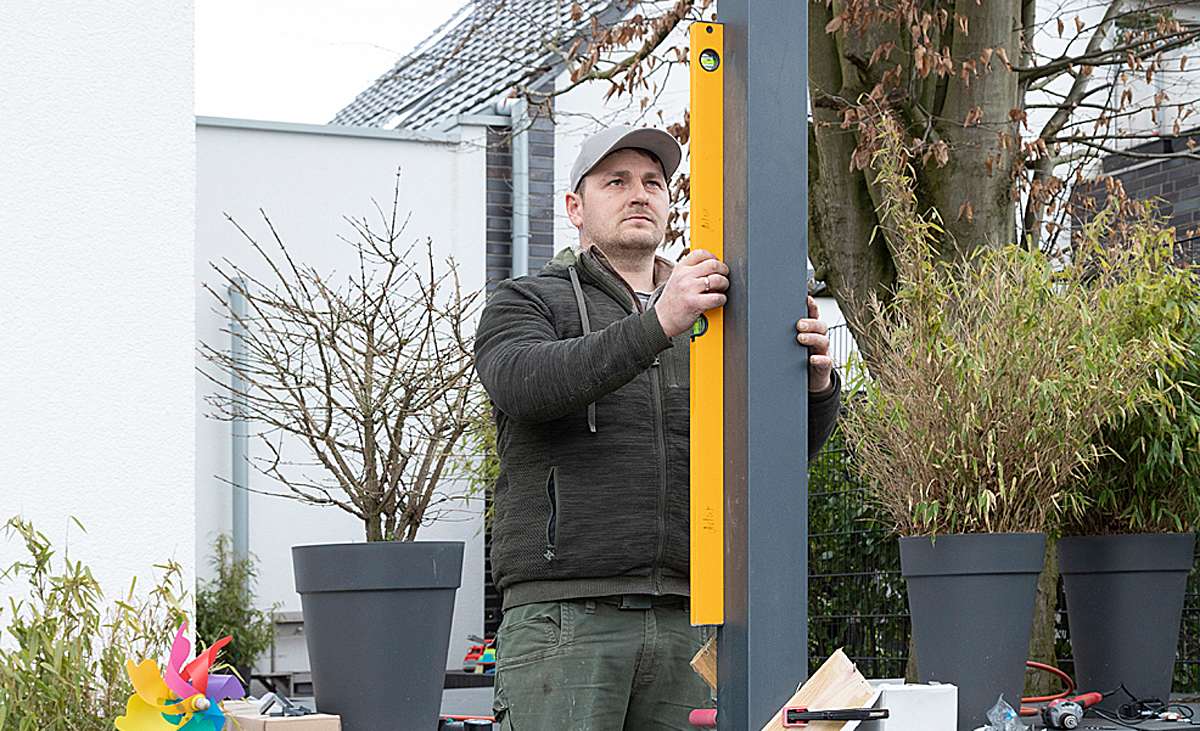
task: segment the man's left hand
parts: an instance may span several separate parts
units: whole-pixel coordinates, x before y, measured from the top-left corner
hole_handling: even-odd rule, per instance
[[[819,309],[813,297],[807,296],[808,317],[798,321],[796,327],[798,332],[797,339],[798,343],[809,348],[809,393],[825,392],[831,388],[831,376],[833,365],[829,352],[828,328],[819,318]]]

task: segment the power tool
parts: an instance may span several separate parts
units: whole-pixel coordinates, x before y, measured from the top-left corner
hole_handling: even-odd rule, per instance
[[[1074,729],[1079,728],[1082,722],[1085,709],[1101,701],[1103,697],[1101,693],[1092,692],[1069,698],[1063,698],[1052,701],[1041,709],[1041,719],[1046,728],[1053,729]]]

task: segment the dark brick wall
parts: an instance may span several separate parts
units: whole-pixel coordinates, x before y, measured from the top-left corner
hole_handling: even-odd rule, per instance
[[[487,133],[486,176],[486,277],[489,290],[493,288],[496,282],[508,277],[511,270],[511,217],[512,205],[511,182],[511,150],[509,140],[509,129],[505,127],[489,127]]]
[[[489,127],[487,136],[486,267],[489,290],[511,274],[512,161],[509,129],[505,127]],[[532,122],[529,132],[529,215],[529,273],[536,273],[553,255],[554,175],[554,124],[550,115],[544,111],[531,109]]]
[[[1119,179],[1128,195],[1136,199],[1152,199],[1158,202],[1160,212],[1176,230],[1178,245],[1177,257],[1183,262],[1200,263],[1200,161],[1192,158],[1170,158],[1152,161],[1112,154],[1103,161],[1103,174]],[[1186,150],[1189,137],[1200,143],[1200,129],[1174,138],[1165,138],[1131,148],[1135,153],[1175,153]],[[1102,183],[1085,187],[1083,196],[1095,196],[1104,189]]]

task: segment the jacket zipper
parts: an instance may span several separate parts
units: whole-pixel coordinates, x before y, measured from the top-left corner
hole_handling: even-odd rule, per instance
[[[665,431],[663,397],[660,383],[661,377],[661,358],[656,355],[650,371],[655,411],[655,425],[658,444],[658,464],[659,480],[658,503],[658,542],[656,558],[653,568],[654,593],[659,595],[662,591],[661,566],[664,558],[666,533],[666,520],[665,516],[667,483]],[[650,301],[652,307],[661,293],[661,289],[656,289]]]
[[[677,369],[672,367],[665,368],[666,374],[666,382],[668,387],[673,388],[680,386],[677,376]],[[660,297],[663,291],[665,284],[656,288],[649,300],[647,308],[653,307]],[[662,365],[661,355],[656,357],[651,366],[657,366]]]
[[[658,366],[660,362],[657,357],[650,370],[650,376],[655,412],[655,426],[658,448],[658,462],[659,482],[657,515],[658,529],[658,541],[656,557],[653,569],[654,594],[662,593],[661,566],[665,550],[665,534],[666,528],[665,513],[666,491],[666,452],[662,398]]]
[[[652,570],[652,578],[655,595],[662,593],[661,565],[665,551],[666,526],[665,515],[666,491],[666,454],[664,418],[659,373],[661,358],[656,356],[649,371],[655,419],[659,481],[657,519],[658,529],[656,558]],[[634,290],[601,259],[596,262],[622,286],[629,296],[622,303],[630,313],[644,311]],[[609,284],[604,277],[597,277],[603,288],[609,289],[611,295],[613,290],[603,286]],[[580,263],[587,262],[586,257],[580,257]]]
[[[550,513],[547,521],[546,532],[546,549],[543,557],[548,561],[554,561],[556,554],[556,542],[558,511],[558,502],[556,488],[556,468],[552,467],[547,480],[547,495],[549,502]]]

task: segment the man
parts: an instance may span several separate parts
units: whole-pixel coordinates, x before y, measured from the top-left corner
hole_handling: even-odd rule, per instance
[[[711,706],[709,690],[688,665],[706,634],[691,626],[687,603],[689,588],[689,331],[701,313],[724,304],[730,269],[709,252],[693,250],[674,265],[655,254],[664,237],[669,202],[668,183],[682,156],[676,141],[661,130],[618,127],[585,140],[572,171],[565,209],[580,233],[580,250],[564,249],[539,275],[501,282],[484,311],[476,336],[477,369],[495,407],[501,470],[495,490],[492,572],[506,611],[498,633],[495,711],[502,728],[520,731],[689,729],[688,711]],[[810,297],[808,317],[797,322],[799,343],[809,348],[810,405],[808,450],[814,454],[834,428],[839,398],[825,328]]]

